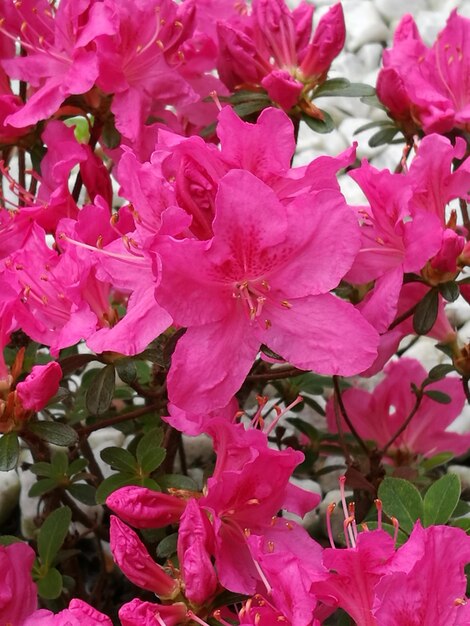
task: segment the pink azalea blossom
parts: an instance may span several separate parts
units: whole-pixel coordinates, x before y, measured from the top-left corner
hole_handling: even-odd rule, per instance
[[[372,392],[357,388],[346,389],[343,393],[343,399],[347,412],[359,435],[366,440],[372,439],[380,447],[384,446],[398,430],[410,413],[417,399],[410,389],[412,383],[419,387],[427,376],[426,371],[418,361],[404,357],[391,363],[384,369],[385,377]],[[450,404],[441,404],[425,396],[417,412],[404,432],[399,435],[390,448],[388,454],[397,464],[411,455],[433,456],[441,452],[451,452],[457,455],[465,453],[470,445],[470,434],[460,434],[447,429],[460,414],[465,402],[460,380],[453,377],[449,377],[431,384],[425,389],[441,391],[451,398]],[[327,406],[327,417],[329,431],[336,432],[336,420],[333,400],[329,399]],[[343,422],[343,428],[348,431],[347,427]]]
[[[144,602],[137,598],[123,605],[119,610],[119,616],[122,626],[161,626],[161,619],[166,626],[178,626],[185,621],[187,614],[187,608],[185,604],[178,602],[168,605],[157,604],[149,602]]]
[[[69,602],[69,607],[55,615],[50,610],[42,609],[36,611],[30,616],[26,620],[21,626],[113,626],[109,617],[98,611],[88,604],[80,599],[74,599]]]
[[[374,360],[377,339],[373,330],[353,307],[327,293],[337,285],[352,263],[357,247],[354,217],[338,193],[324,189],[315,196],[298,196],[286,207],[281,204],[272,190],[249,172],[232,170],[220,181],[216,201],[216,218],[213,225],[214,238],[207,242],[188,239],[160,238],[156,248],[162,260],[162,278],[157,290],[157,301],[168,310],[176,323],[189,328],[176,346],[168,379],[169,398],[175,405],[192,412],[203,411],[225,406],[240,386],[251,367],[262,343],[298,367],[325,373],[352,374],[366,368]],[[197,373],[202,370],[207,374],[202,382]],[[296,226],[300,219],[303,225],[301,232]]]
[[[378,78],[377,87],[379,98],[389,108],[391,115],[401,122],[412,131],[412,124],[423,129],[427,133],[434,132],[445,133],[451,131],[454,127],[466,128],[470,120],[470,87],[468,82],[470,55],[469,40],[470,20],[457,14],[455,9],[448,19],[445,27],[439,34],[432,48],[427,48],[420,37],[417,27],[410,14],[403,17],[395,32],[393,47],[385,51],[383,57],[384,68]]]
[[[57,393],[62,375],[62,370],[60,366],[57,362],[51,362],[46,365],[38,365],[33,367],[31,372],[24,381],[17,384],[16,391],[19,399],[23,407],[28,410],[38,411],[45,407],[51,398]]]
[[[23,625],[25,619],[37,609],[37,595],[36,586],[31,579],[31,571],[35,557],[34,551],[27,544],[18,542],[7,546],[0,546],[0,612],[1,624]]]

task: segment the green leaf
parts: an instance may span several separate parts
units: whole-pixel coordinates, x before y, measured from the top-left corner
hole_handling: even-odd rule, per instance
[[[38,543],[38,552],[42,565],[46,567],[50,567],[54,558],[61,547],[67,535],[72,515],[69,507],[63,506],[51,512],[44,522],[39,531],[37,545]]]
[[[8,471],[16,467],[19,454],[19,444],[17,435],[14,431],[0,436],[0,471]]]
[[[386,477],[381,484],[378,491],[378,496],[383,505],[383,509],[389,517],[394,517],[398,520],[400,527],[410,534],[416,521],[423,518],[423,502],[420,494],[416,487],[410,482],[400,478]]]
[[[369,138],[368,143],[370,147],[378,147],[382,145],[390,144],[394,139],[396,135],[399,131],[399,129],[393,126],[384,128],[378,131],[373,135]]]
[[[92,415],[100,415],[108,410],[111,404],[114,395],[115,385],[115,368],[113,364],[109,364],[100,370],[87,389],[85,400],[87,409]]]
[[[54,474],[62,476],[66,474],[68,467],[68,458],[67,454],[63,451],[57,451],[52,455],[51,464]]]
[[[409,539],[408,535],[399,528],[398,530],[396,548],[402,545]],[[391,524],[383,522],[381,526],[383,530],[387,532],[392,538],[395,536],[395,527]],[[367,527],[371,530],[378,530],[378,521],[371,521],[367,520]]]
[[[15,536],[11,535],[3,535],[1,536],[0,537],[0,545],[6,546],[10,545],[14,543],[21,543],[22,541],[21,539]]]
[[[301,118],[310,128],[316,132],[323,134],[329,133],[335,129],[335,125],[333,120],[331,116],[325,111],[319,109],[323,115],[323,120],[318,119],[305,114],[302,114]]]
[[[167,474],[158,477],[159,485],[164,489],[172,488],[177,489],[192,491],[199,491],[198,486],[194,480],[188,476],[181,475],[177,474]]]
[[[380,109],[386,111],[385,107],[378,98],[376,94],[375,95],[369,96],[365,96],[360,98],[361,102],[369,106]]]
[[[374,120],[376,121],[369,122],[359,127],[354,131],[353,135],[356,135],[361,133],[372,128],[376,128],[385,127],[392,128],[390,120]]]
[[[74,483],[67,487],[67,491],[76,499],[86,505],[91,506],[96,505],[96,489],[90,485],[83,483]]]
[[[443,392],[436,390],[426,390],[428,391],[424,391],[424,395],[437,402],[443,404],[449,404],[452,402],[452,398],[447,394]]]
[[[115,362],[116,371],[121,380],[125,383],[130,385],[134,383],[137,379],[137,368],[135,362],[131,359],[122,359]]]
[[[449,462],[453,457],[454,459],[455,454],[450,452],[442,452],[430,458],[422,460],[421,467],[426,471],[430,471],[430,470],[445,464]]]
[[[433,327],[438,315],[439,297],[438,289],[432,288],[418,304],[413,317],[413,327],[416,334],[421,335],[427,334]]]
[[[91,362],[100,360],[99,357],[93,354],[76,354],[64,358],[59,361],[62,371],[64,375],[74,373],[79,369]]]
[[[164,460],[166,456],[166,450],[163,448],[154,448],[153,450],[149,450],[144,454],[139,462],[139,466],[143,474],[149,474],[156,470],[160,466]]]
[[[124,473],[116,473],[105,479],[99,486],[96,491],[95,498],[97,504],[104,504],[108,496],[116,490],[122,487],[136,484],[136,478]]]
[[[82,471],[87,467],[88,463],[87,459],[81,457],[76,459],[72,462],[68,468],[67,472],[69,476],[72,476]]]
[[[74,445],[79,440],[76,431],[71,427],[64,423],[49,421],[39,421],[37,422],[33,422],[28,425],[28,429],[43,440],[56,445],[66,447]]]
[[[53,478],[45,478],[38,481],[32,485],[28,493],[28,497],[38,497],[58,487],[57,479]]]
[[[318,441],[319,437],[318,430],[312,425],[299,418],[287,418],[287,421],[303,434],[307,436],[312,441]]]
[[[150,451],[154,450],[160,447],[163,440],[163,429],[159,427],[153,428],[145,434],[139,441],[137,445],[136,452],[136,459],[140,462],[143,457]]]
[[[101,139],[106,148],[113,149],[118,147],[121,143],[121,135],[115,126],[114,121],[114,116],[107,119],[104,125],[101,135]]]
[[[162,558],[169,558],[175,554],[177,550],[177,545],[178,533],[173,533],[160,541],[157,547],[157,557]]]
[[[460,292],[458,284],[454,281],[448,281],[450,282],[441,283],[438,287],[439,291],[445,300],[449,302],[453,302],[459,298]]]
[[[37,580],[38,589],[38,593],[42,598],[52,600],[57,598],[61,595],[63,587],[62,575],[60,573],[56,568],[52,568],[47,570],[47,571],[43,577]]]
[[[109,447],[102,450],[100,453],[102,460],[116,470],[136,475],[137,467],[137,462],[133,455],[127,450],[117,447]]]
[[[314,95],[315,98],[320,97],[329,97],[333,96],[344,97],[362,97],[375,95],[375,89],[369,85],[361,83],[352,83],[345,79],[337,78],[335,79],[331,79],[326,81],[315,90]]]
[[[461,487],[459,477],[455,474],[450,473],[443,476],[428,488],[424,498],[424,511],[423,524],[425,527],[433,525],[445,525],[452,515],[459,501],[461,493]]]
[[[470,518],[459,518],[461,519],[456,519],[451,521],[450,525],[453,527],[461,528],[463,530],[468,533],[470,532]]]
[[[264,101],[266,100],[257,99],[249,102],[245,102],[235,105],[233,108],[239,117],[243,119],[253,114],[261,111],[271,103]]]
[[[450,372],[454,371],[454,366],[451,364],[440,364],[435,366],[430,370],[427,378],[424,382],[422,386],[424,386],[432,382],[435,382],[442,379]]]

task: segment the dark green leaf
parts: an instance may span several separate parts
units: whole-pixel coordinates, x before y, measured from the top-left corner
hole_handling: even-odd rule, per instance
[[[450,372],[454,371],[454,366],[451,364],[440,364],[433,367],[429,372],[427,380],[434,382],[440,380],[446,376]]]
[[[353,135],[356,135],[367,130],[372,129],[370,128],[385,127],[392,128],[392,126],[390,120],[377,120],[375,121],[369,122],[359,127],[354,131]]]
[[[101,139],[106,148],[113,149],[118,147],[121,143],[121,135],[115,126],[113,118],[109,118],[104,125],[101,135]]]
[[[38,481],[32,485],[28,493],[29,497],[38,497],[54,489],[58,486],[57,480],[53,478],[45,478]]]
[[[233,108],[239,117],[243,119],[253,114],[261,111],[270,104],[262,100],[257,99],[249,102],[245,102],[235,105]]]
[[[413,317],[413,327],[416,334],[421,335],[427,334],[433,327],[438,315],[439,299],[439,294],[436,288],[432,288],[418,304]]]
[[[118,375],[123,382],[130,385],[136,381],[137,377],[137,369],[135,363],[132,359],[124,359],[116,361],[115,365]]]
[[[410,482],[400,478],[386,477],[379,487],[378,496],[382,502],[385,513],[390,517],[394,517],[398,520],[400,527],[410,534],[416,521],[423,518],[423,502],[420,494],[416,487]]]
[[[54,475],[60,475],[62,476],[66,474],[68,467],[68,458],[67,454],[63,451],[57,451],[52,454],[51,464],[53,471]]]
[[[458,284],[454,281],[444,282],[438,285],[439,291],[445,300],[449,302],[452,302],[458,299],[460,292]]]
[[[361,83],[351,83],[345,79],[331,79],[326,81],[315,90],[314,95],[315,98],[320,97],[329,97],[333,96],[344,97],[369,97],[375,95],[375,89],[369,85]],[[342,84],[338,82],[342,80]]]
[[[38,546],[38,552],[42,565],[46,567],[50,567],[54,558],[61,547],[67,535],[72,515],[69,507],[64,506],[54,510],[49,515],[44,522],[39,531],[37,544]]]
[[[0,438],[0,471],[8,471],[16,467],[19,453],[19,444],[17,434],[14,432],[4,434]]]
[[[147,450],[142,456],[139,463],[142,473],[149,474],[156,470],[160,466],[164,460],[166,456],[166,450],[163,448],[155,448],[152,450]]]
[[[187,476],[176,474],[166,474],[158,477],[159,485],[164,489],[172,488],[185,490],[192,491],[200,491],[195,481],[191,478]]]
[[[426,390],[428,391],[424,391],[424,395],[428,397],[436,402],[444,404],[449,404],[452,402],[452,398],[447,394],[443,392],[436,390]]]
[[[28,429],[43,440],[56,445],[67,447],[73,445],[77,442],[78,438],[76,431],[71,427],[64,423],[49,421],[39,421],[28,424]]]
[[[73,461],[72,462],[69,467],[67,473],[70,477],[82,471],[87,467],[88,463],[87,459],[83,458],[78,458]]]
[[[388,127],[382,129],[378,131],[373,135],[369,138],[368,143],[370,147],[378,147],[382,145],[390,144],[393,140],[396,135],[399,131],[399,129],[395,127]]]
[[[123,472],[127,472],[131,474],[136,474],[137,466],[136,460],[129,451],[118,447],[110,447],[102,450],[100,454],[102,460],[116,470]]]
[[[263,92],[257,92],[246,90],[239,90],[225,100],[229,101],[233,105],[248,102],[258,101],[262,101],[265,106],[269,106],[270,102],[271,102],[267,94]],[[212,101],[212,98],[209,100]]]
[[[45,575],[37,581],[38,589],[38,593],[42,598],[52,600],[58,598],[61,594],[63,586],[62,576],[56,568],[52,568],[47,571]]]
[[[96,497],[95,499],[96,489],[93,487],[85,483],[74,483],[67,487],[67,491],[76,499],[86,505],[91,506],[96,505]]]
[[[443,476],[436,482],[430,486],[425,495],[424,500],[424,511],[423,524],[425,527],[433,525],[445,525],[452,515],[460,499],[461,489],[460,481],[457,475],[449,473]]]
[[[136,452],[136,457],[140,464],[142,458],[150,451],[154,450],[157,448],[159,448],[163,440],[163,429],[158,427],[152,429],[146,433],[144,435],[139,441],[137,445]]]
[[[438,343],[433,346],[451,358],[453,357],[453,354],[452,347],[449,345]]]
[[[317,441],[319,438],[319,434],[317,429],[312,425],[299,418],[287,418],[287,421],[302,433],[306,435],[312,441]]]
[[[316,132],[323,134],[329,133],[335,129],[335,125],[333,119],[326,111],[320,110],[323,115],[323,120],[317,119],[303,113],[301,118],[310,128]]]
[[[373,95],[371,96],[364,96],[360,98],[360,101],[369,106],[376,108],[378,108],[385,111],[386,109],[382,103],[380,101],[377,96],[378,95]]]
[[[459,518],[461,519],[456,519],[451,521],[450,525],[461,529],[468,533],[470,532],[470,518]]]
[[[175,554],[176,554],[177,546],[178,533],[173,533],[160,541],[157,547],[157,557],[162,558],[169,558]]]
[[[130,474],[116,473],[104,480],[99,486],[96,491],[95,498],[97,504],[104,504],[109,495],[116,490],[122,487],[136,484],[136,478],[131,476]]]
[[[62,371],[64,375],[76,372],[76,371],[91,362],[101,360],[98,356],[91,354],[75,354],[60,360],[59,363],[61,367]]]
[[[114,365],[109,364],[100,370],[88,388],[86,394],[86,406],[91,415],[100,415],[108,410],[111,404],[114,395],[115,385],[115,370]]]
[[[0,538],[0,545],[7,546],[16,543],[22,542],[23,541],[19,538],[15,536],[11,535],[1,535]]]

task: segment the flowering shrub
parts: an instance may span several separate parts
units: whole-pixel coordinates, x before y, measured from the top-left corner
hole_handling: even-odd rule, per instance
[[[470,436],[454,424],[470,400],[470,347],[447,311],[460,294],[469,302],[470,228],[469,60],[470,20],[454,11],[432,47],[425,46],[410,15],[399,23],[374,87],[329,75],[347,35],[341,2],[326,10],[313,29],[313,6],[304,1],[293,11],[281,0],[183,0],[1,0],[0,43],[0,471],[16,470],[22,477],[21,508],[0,513],[0,626],[141,626],[322,624],[463,626],[470,623],[466,569],[470,559],[468,496],[449,462],[469,455]],[[387,112],[366,126],[384,126],[370,141],[404,143],[395,172],[356,159],[356,145],[297,166],[295,156],[299,131],[329,132],[335,120],[317,101],[332,96],[361,98]],[[422,336],[434,344],[431,368],[423,366],[409,349]],[[362,190],[365,203],[358,207],[343,196],[345,179]]]

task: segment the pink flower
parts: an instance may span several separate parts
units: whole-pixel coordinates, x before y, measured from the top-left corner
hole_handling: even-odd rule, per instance
[[[298,367],[324,373],[352,374],[366,368],[375,358],[377,339],[374,331],[350,305],[327,293],[337,285],[352,263],[358,244],[354,216],[336,191],[324,190],[313,196],[298,196],[287,206],[282,205],[272,190],[249,172],[234,169],[220,180],[215,204],[214,237],[208,241],[159,237],[155,249],[162,258],[162,280],[156,291],[158,301],[172,316],[176,324],[189,328],[176,346],[168,379],[169,399],[176,405],[193,413],[225,406],[241,385],[259,351],[260,345],[264,344]],[[198,374],[202,371],[206,372],[203,381]],[[304,227],[298,229],[299,219]]]
[[[144,602],[137,598],[123,605],[119,610],[119,616],[122,626],[161,626],[161,619],[166,626],[178,626],[186,620],[187,608],[182,602],[177,602],[170,605],[164,605],[147,602]]]
[[[385,377],[371,393],[364,390],[351,388],[344,391],[343,400],[347,411],[359,435],[366,440],[374,440],[379,447],[386,445],[410,413],[417,399],[411,390],[411,382],[419,387],[428,374],[417,360],[402,358],[389,364],[385,369]],[[448,377],[443,380],[431,384],[425,389],[441,391],[451,398],[450,404],[441,404],[425,396],[418,410],[407,428],[393,443],[388,454],[398,465],[403,456],[420,454],[427,457],[443,452],[452,452],[457,456],[467,451],[470,445],[470,434],[461,434],[446,430],[460,414],[465,403],[465,399],[459,378]],[[327,417],[329,431],[337,432],[334,404],[330,398],[327,405]],[[343,422],[343,428],[348,431],[347,427]]]
[[[410,537],[404,546],[398,550],[396,559],[406,565],[406,571],[395,571],[384,576],[375,587],[375,600],[373,606],[373,613],[379,626],[395,626],[399,624],[406,624],[424,626],[464,626],[470,623],[466,594],[467,580],[463,568],[470,560],[470,539],[462,529],[443,526],[432,526],[423,529],[418,521]]]
[[[98,611],[82,600],[74,599],[69,602],[69,607],[57,614],[53,614],[51,611],[42,609],[35,612],[20,626],[113,626],[110,618]]]
[[[35,557],[35,553],[30,546],[24,543],[14,543],[8,546],[0,546],[0,612],[1,624],[23,625],[24,621],[37,607],[37,595],[36,586],[31,579],[31,571]]]
[[[163,599],[173,599],[177,594],[179,590],[178,582],[173,579],[151,558],[143,544],[135,532],[114,516],[111,516],[110,537],[110,546],[116,563],[131,582],[142,588],[153,592]]]
[[[23,382],[18,383],[16,390],[19,399],[24,409],[38,411],[45,407],[51,398],[57,393],[62,375],[62,370],[60,366],[57,362],[51,362],[46,365],[38,365],[33,367],[31,372]]]
[[[461,16],[454,10],[448,19],[445,27],[439,34],[432,48],[427,48],[422,41],[415,23],[409,14],[404,17],[397,28],[392,48],[385,51],[383,58],[384,70],[379,74],[377,86],[379,97],[398,121],[405,123],[405,128],[412,129],[410,122],[422,127],[425,133],[435,132],[444,133],[451,131],[454,127],[465,128],[470,120],[470,91],[467,77],[469,73],[470,51],[469,44],[470,20]]]

